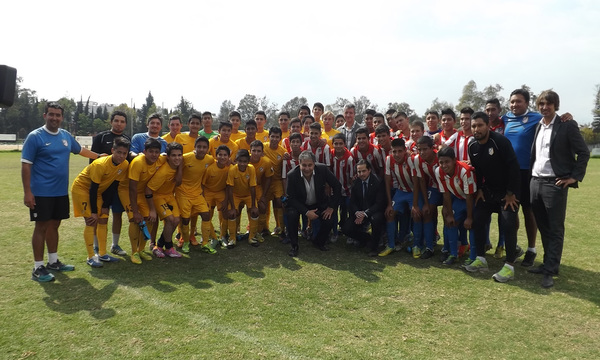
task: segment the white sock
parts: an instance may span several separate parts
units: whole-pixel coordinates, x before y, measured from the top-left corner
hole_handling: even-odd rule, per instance
[[[479,259],[483,264],[487,264],[487,262],[485,258],[486,257],[478,256],[477,255],[477,259]]]
[[[49,264],[53,264],[57,262],[58,260],[58,258],[57,253],[48,253],[48,262]]]
[[[113,233],[112,236],[113,237],[112,240],[113,247],[119,246],[118,245],[120,238],[120,233],[118,234]]]
[[[528,246],[527,251],[534,253],[535,255],[536,253],[536,249],[534,246],[533,248],[529,247]]]
[[[44,261],[43,260],[41,261],[34,261],[34,270],[38,268],[39,267],[44,265]]]
[[[505,263],[504,266],[510,269],[510,270],[514,272],[514,266],[507,263]]]

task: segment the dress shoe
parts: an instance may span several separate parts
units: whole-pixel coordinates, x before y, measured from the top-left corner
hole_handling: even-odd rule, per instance
[[[530,273],[535,274],[543,274],[544,272],[544,268],[543,263],[542,265],[528,269],[527,271]]]
[[[554,281],[552,275],[546,274],[545,274],[542,281],[542,287],[547,288],[553,287],[554,283]]]
[[[298,256],[299,250],[299,248],[297,247],[292,247],[288,253],[289,256],[294,257]]]

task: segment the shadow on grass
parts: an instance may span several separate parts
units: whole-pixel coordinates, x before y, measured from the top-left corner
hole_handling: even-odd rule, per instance
[[[62,273],[55,273],[58,282],[48,283],[42,283],[42,286],[48,296],[43,299],[49,309],[66,314],[73,314],[82,311],[88,311],[95,319],[107,319],[113,317],[116,313],[114,309],[110,308],[104,308],[103,304],[110,299],[117,288],[117,283],[113,282],[100,289],[96,289],[86,279],[80,278],[71,278]]]

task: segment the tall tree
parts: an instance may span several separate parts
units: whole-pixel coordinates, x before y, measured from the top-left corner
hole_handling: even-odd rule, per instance
[[[229,113],[234,110],[235,110],[235,105],[229,100],[225,100],[221,104],[219,112],[217,116],[217,120],[218,122],[227,121],[229,120]]]
[[[335,114],[342,114],[343,110],[346,105],[351,103],[349,99],[337,97],[335,102],[333,104],[329,104],[325,106],[325,110],[327,111],[331,111]]]
[[[461,109],[465,107],[470,107],[476,111],[483,110],[485,105],[485,99],[483,93],[477,89],[477,85],[474,80],[470,80],[463,88],[462,94],[456,106],[457,113]]]
[[[240,113],[243,121],[245,122],[249,120],[254,118],[254,114],[259,110],[259,102],[256,96],[250,94],[246,94],[240,101],[237,109]]]
[[[366,113],[366,110],[369,109],[377,110],[377,106],[370,101],[365,95],[358,97],[353,97],[353,103],[355,106],[355,120],[362,124]]]
[[[300,107],[305,105],[308,106],[308,102],[306,98],[302,96],[300,97],[296,96],[285,103],[283,105],[281,108],[281,111],[285,111],[289,112],[292,118],[297,116],[299,111]]]
[[[183,123],[185,124],[190,115],[193,113],[194,109],[192,103],[186,99],[182,96],[180,101],[176,107],[174,113],[178,114],[181,118]]]
[[[264,97],[258,99],[260,109],[266,113],[267,118],[267,122],[265,126],[267,129],[272,126],[278,126],[277,116],[278,110],[277,104],[270,102],[266,96],[262,96]]]
[[[416,120],[419,120],[420,118],[417,114],[415,110],[411,108],[409,104],[405,102],[397,103],[399,102],[394,102],[392,103],[388,103],[386,111],[389,109],[393,109],[397,111],[403,112],[407,114],[411,123]]]
[[[134,124],[134,133],[142,132],[146,132],[146,127],[145,123],[148,116],[156,111],[156,106],[154,102],[154,99],[150,91],[149,91],[145,104],[137,111],[137,115],[138,119]]]
[[[439,98],[435,98],[430,106],[427,110],[426,112],[429,111],[435,111],[439,114],[440,114],[442,110],[449,108],[454,108],[454,106],[450,103],[446,101],[440,101]]]
[[[594,133],[599,133],[600,131],[600,84],[596,84],[596,91],[594,107],[592,111],[593,118],[592,125],[591,123],[592,127]]]

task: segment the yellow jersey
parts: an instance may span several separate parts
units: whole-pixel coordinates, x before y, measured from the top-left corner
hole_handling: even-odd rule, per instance
[[[161,136],[167,143],[170,143],[175,141],[175,138],[172,137],[170,132]],[[176,138],[178,134],[179,135],[178,133],[176,136]]]
[[[257,163],[249,162],[254,167],[256,175],[257,181],[256,179],[257,186],[261,186],[266,179],[266,178],[274,176],[274,171],[272,163],[269,159],[264,156],[263,155]]]
[[[230,166],[229,165],[219,169],[217,162],[213,162],[206,170],[203,176],[202,183],[205,189],[214,192],[224,192],[226,187],[226,183],[228,172]]]
[[[152,190],[153,194],[163,196],[169,195],[173,195],[175,186],[175,182],[173,181],[177,172],[177,168],[173,169],[166,161],[156,172],[148,182],[146,186]]]
[[[78,193],[84,195],[89,193],[90,187],[92,182],[99,184],[98,195],[100,195],[115,181],[122,181],[126,179],[127,175],[128,161],[126,160],[116,166],[112,160],[112,155],[100,158],[87,165],[75,179],[71,187],[72,192]]]
[[[238,147],[235,142],[233,142],[230,137],[229,142],[225,143],[221,142],[220,137],[221,136],[216,136],[209,140],[209,148],[208,153],[214,157],[212,158],[216,158],[216,149],[221,145],[226,145],[230,150],[230,158],[233,162],[234,161],[237,154],[238,148]]]
[[[256,179],[256,175],[254,167],[250,163],[247,167],[243,172],[239,170],[239,168],[237,164],[230,167],[227,178],[226,185],[231,186],[233,191],[233,195],[237,197],[243,197],[250,196],[250,188],[257,185]]]
[[[193,137],[188,134],[190,133],[181,133],[176,136],[176,137],[174,141],[182,145],[183,147],[183,154],[185,154],[191,152],[195,149],[195,141],[197,137]]]
[[[286,151],[282,146],[278,145],[277,149],[271,149],[267,141],[264,145],[264,156],[268,158],[271,162],[273,166],[274,172],[274,181],[282,179],[282,175],[283,157]]]
[[[262,132],[258,132],[258,130],[256,134],[256,139],[259,140],[264,143],[269,141],[269,132],[266,130],[264,128]]]
[[[246,137],[246,133],[244,131],[238,130],[239,131],[235,133],[233,132],[231,133],[230,138],[232,141],[237,142],[237,140],[242,139]]]
[[[207,169],[214,161],[213,157],[209,155],[205,155],[203,159],[197,159],[195,152],[187,153],[183,156],[183,165],[182,181],[181,185],[176,188],[176,193],[178,196],[197,197],[202,193],[202,179]]]
[[[133,159],[129,167],[128,176],[129,179],[138,182],[137,187],[137,194],[144,194],[146,186],[148,182],[157,171],[166,161],[166,156],[160,156],[156,162],[152,164],[148,164],[146,160],[145,154],[141,154]]]

